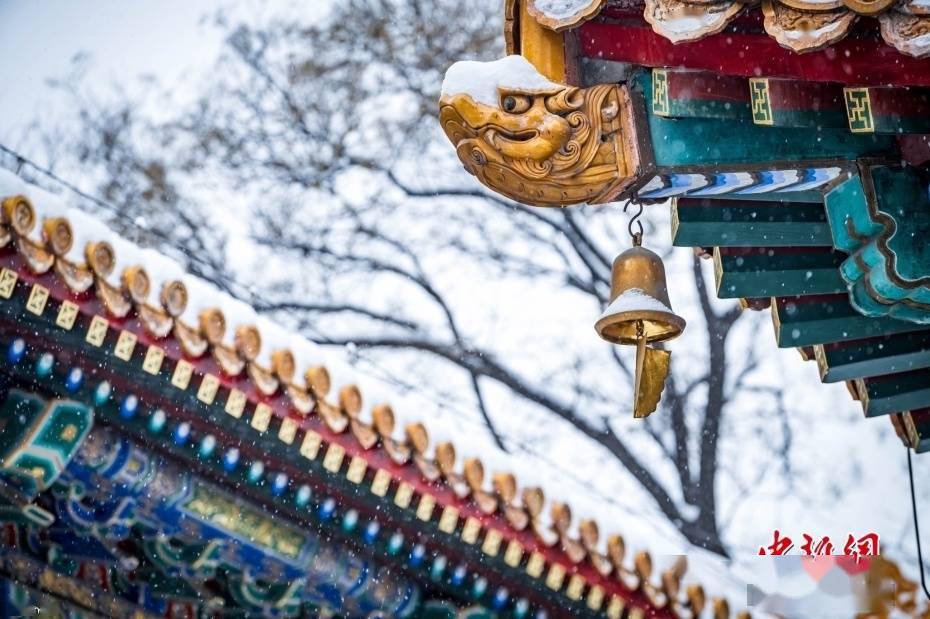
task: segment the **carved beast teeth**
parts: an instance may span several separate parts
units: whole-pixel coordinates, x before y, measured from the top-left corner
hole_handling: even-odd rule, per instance
[[[484,136],[485,140],[494,148],[499,149],[498,137],[498,133],[496,129],[489,128],[485,131]]]
[[[487,187],[510,198],[532,205],[561,207],[572,204],[610,202],[633,186],[643,172],[638,147],[637,129],[629,89],[625,84],[602,84],[586,88],[555,84],[537,72],[527,78],[546,85],[544,89],[528,86],[507,85],[507,93],[534,99],[534,105],[520,111],[505,112],[496,98],[449,88],[440,98],[440,123],[465,168]],[[454,83],[462,71],[480,71],[480,63],[450,67]]]

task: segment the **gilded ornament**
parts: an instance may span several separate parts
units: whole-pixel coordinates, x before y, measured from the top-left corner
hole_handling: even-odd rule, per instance
[[[720,2],[686,2],[682,0],[646,0],[644,16],[655,32],[675,43],[697,40],[722,31],[732,19],[741,12],[745,5],[735,0]]]
[[[164,284],[160,293],[160,302],[169,315],[174,318],[181,316],[185,311],[188,301],[188,293],[185,285],[180,281],[168,281]]]
[[[226,331],[226,323],[224,313],[218,308],[209,308],[200,312],[198,317],[200,330],[203,335],[210,344],[214,346],[221,344]]]
[[[588,88],[577,88],[551,82],[537,73],[534,87],[498,85],[494,102],[476,93],[444,92],[440,100],[440,123],[466,169],[487,187],[520,202],[543,206],[561,206],[586,202],[600,203],[612,200],[632,185],[639,162],[630,98],[626,87],[621,85],[601,85]],[[450,84],[476,68],[457,64],[448,70],[446,83]],[[495,62],[521,66],[524,72],[536,71],[525,59],[512,56]],[[484,63],[491,72],[493,63]]]
[[[86,245],[85,252],[86,261],[98,279],[104,279],[112,273],[115,267],[115,253],[113,247],[106,241],[90,242]]]
[[[587,0],[587,3],[573,10],[569,16],[555,16],[537,6],[540,0],[526,0],[527,11],[537,22],[549,29],[558,32],[577,27],[597,15],[606,4],[608,0]]]
[[[242,325],[236,328],[234,340],[236,349],[240,355],[246,360],[250,362],[254,361],[257,357],[261,349],[261,337],[257,327],[250,325]]]
[[[858,14],[871,16],[880,14],[892,6],[897,0],[843,0],[843,4],[849,9]]]
[[[436,481],[441,477],[441,472],[438,466],[434,460],[428,457],[427,452],[429,445],[429,438],[428,433],[425,427],[422,423],[413,423],[405,426],[404,431],[407,444],[413,453],[413,460],[415,464],[424,478],[431,482]]]
[[[829,46],[845,37],[857,16],[845,8],[819,12],[810,12],[795,9],[776,0],[763,0],[762,5],[765,30],[782,46],[800,53],[819,50]]]
[[[914,11],[907,12],[895,10],[888,11],[879,16],[880,28],[883,39],[901,52],[917,58],[930,58],[930,9],[922,9],[926,12],[921,14]]]
[[[271,361],[272,369],[281,382],[290,383],[293,381],[296,371],[296,363],[292,352],[287,349],[280,349],[273,352]]]
[[[143,267],[139,266],[132,266],[124,269],[121,276],[121,282],[124,290],[134,303],[139,304],[145,303],[148,297],[150,286],[150,280],[147,273]]]
[[[324,399],[329,392],[331,385],[331,380],[328,370],[323,366],[313,366],[305,371],[304,378],[306,385],[314,397],[318,400]]]
[[[392,436],[395,425],[395,419],[393,409],[388,404],[381,404],[375,406],[372,410],[373,426],[378,435],[385,450],[393,461],[398,464],[404,464],[409,461],[411,454],[411,447],[399,441],[395,440]]]
[[[35,224],[35,211],[30,201],[24,196],[18,195],[10,197],[4,199],[0,211],[0,216],[4,225],[10,227],[17,235],[24,236],[30,232]]]
[[[73,245],[73,233],[69,223],[66,218],[57,217],[55,218],[48,218],[43,222],[42,231],[43,239],[47,245],[56,256],[64,256],[70,251]]]

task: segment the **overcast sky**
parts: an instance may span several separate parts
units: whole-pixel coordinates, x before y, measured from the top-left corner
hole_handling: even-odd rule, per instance
[[[21,127],[36,117],[53,114],[61,103],[46,81],[67,75],[74,57],[82,52],[89,55],[88,80],[95,88],[104,89],[114,82],[138,81],[137,75],[151,74],[167,86],[207,66],[220,49],[223,39],[217,30],[201,23],[201,18],[219,5],[218,1],[162,0],[155,2],[128,2],[124,0],[86,0],[79,2],[68,0],[0,0],[0,81],[4,86],[4,94],[0,99],[0,141],[17,140]]]

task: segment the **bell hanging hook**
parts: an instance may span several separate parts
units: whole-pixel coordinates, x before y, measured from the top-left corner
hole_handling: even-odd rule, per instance
[[[628,225],[628,231],[633,240],[634,246],[641,246],[644,229],[642,223],[639,219],[643,213],[644,209],[643,204],[634,198],[630,198],[625,205],[623,209],[624,213],[627,213],[628,208],[632,205],[639,207],[637,211],[630,219]],[[638,228],[638,232],[634,232],[634,222]]]

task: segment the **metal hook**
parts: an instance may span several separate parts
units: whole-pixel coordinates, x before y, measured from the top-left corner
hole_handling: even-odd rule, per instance
[[[628,225],[628,232],[633,239],[635,245],[640,246],[644,230],[642,223],[639,219],[644,210],[643,204],[637,200],[633,199],[629,199],[623,209],[625,214],[632,203],[638,206],[638,211],[630,218]],[[633,228],[634,222],[638,227],[638,232],[634,232]]]

